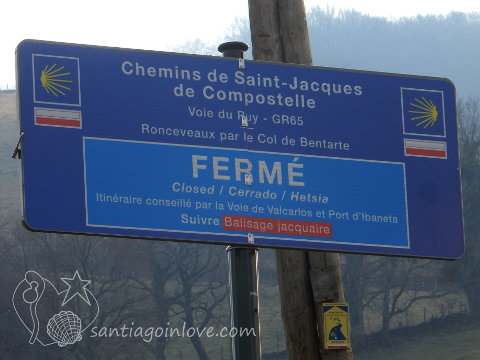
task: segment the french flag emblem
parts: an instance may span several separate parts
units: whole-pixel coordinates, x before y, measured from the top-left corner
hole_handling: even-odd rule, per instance
[[[75,110],[56,109],[46,108],[35,108],[35,124],[38,125],[50,126],[61,127],[68,127],[81,129],[82,127],[81,111]]]
[[[404,147],[406,156],[416,156],[421,157],[440,158],[445,159],[447,158],[446,147],[446,142],[438,141],[417,140],[409,139],[404,139]]]

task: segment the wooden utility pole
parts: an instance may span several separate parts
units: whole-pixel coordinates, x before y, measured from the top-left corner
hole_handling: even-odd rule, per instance
[[[344,302],[343,288],[338,253],[331,253],[296,250],[276,250],[277,266],[283,320],[289,360],[348,360],[353,359],[351,350],[326,350],[324,344],[322,302]],[[312,65],[312,58],[309,39],[305,8],[303,0],[249,0],[249,10],[253,57],[256,60]],[[330,294],[322,289],[319,280],[327,278],[336,285],[336,290]]]

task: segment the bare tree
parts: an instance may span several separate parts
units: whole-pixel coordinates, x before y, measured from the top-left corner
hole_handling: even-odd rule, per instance
[[[139,314],[139,305],[145,298],[147,294],[133,290],[127,274],[131,272],[132,264],[126,255],[129,240],[39,233],[29,233],[19,224],[14,224],[9,232],[3,232],[0,256],[9,284],[5,288],[11,290],[4,292],[0,299],[5,304],[5,309],[11,309],[12,296],[17,285],[23,280],[27,271],[33,270],[51,282],[58,292],[65,290],[67,285],[60,278],[71,278],[77,270],[82,279],[90,280],[89,288],[98,303],[98,308],[87,305],[76,296],[68,304],[69,308],[82,318],[84,324],[91,324],[91,328],[115,327],[128,322]],[[96,336],[91,336],[89,332],[84,333],[82,341],[64,348],[56,346],[45,347],[37,346],[25,347],[28,342],[28,333],[16,316],[15,311],[9,311],[7,326],[2,333],[11,333],[13,328],[18,334],[12,342],[12,349],[21,349],[20,359],[64,358],[71,356],[80,359],[119,359],[123,357],[129,340]],[[43,303],[53,307],[53,312],[58,313],[61,309],[58,294],[44,292],[42,299]],[[49,316],[42,312],[40,319],[42,324],[46,325]],[[141,351],[129,359],[141,358]]]
[[[467,298],[471,315],[480,318],[480,97],[470,97],[466,99],[459,100],[457,105],[461,162],[461,169],[465,247],[464,255],[457,261],[444,264],[442,271],[444,279],[451,281],[464,291]]]
[[[182,311],[176,312],[176,316],[180,314],[185,322],[187,328],[205,329],[213,320],[218,324],[228,317],[228,309],[223,308],[228,294],[228,287],[226,281],[226,254],[224,246],[182,244],[178,244],[176,251],[183,253],[183,259],[179,265],[178,294],[175,304],[180,305]],[[209,357],[203,345],[198,330],[190,339],[200,360],[209,360]],[[212,282],[211,279],[215,273],[223,273],[222,277],[224,281]]]
[[[419,300],[440,298],[452,292],[450,288],[430,287],[426,289],[419,285],[427,278],[433,279],[438,273],[440,264],[434,260],[428,260],[407,258],[387,257],[378,257],[379,263],[378,271],[374,280],[374,285],[378,288],[370,294],[371,307],[375,309],[381,314],[382,320],[382,341],[385,346],[389,344],[390,334],[390,325],[393,317],[407,311]]]

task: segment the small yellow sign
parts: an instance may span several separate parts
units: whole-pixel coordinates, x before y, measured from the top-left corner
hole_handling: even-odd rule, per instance
[[[349,317],[348,303],[325,303],[323,306],[323,313],[325,341],[325,345],[326,349],[347,349],[351,347],[350,342]]]

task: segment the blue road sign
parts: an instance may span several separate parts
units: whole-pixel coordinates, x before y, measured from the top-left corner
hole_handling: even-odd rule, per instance
[[[24,223],[32,230],[178,240],[230,244],[248,244],[248,234],[253,234],[254,246],[294,248],[453,259],[462,256],[464,246],[454,85],[446,79],[247,61],[244,70],[235,59],[31,41],[24,41],[17,48],[18,89],[21,129],[25,133],[22,142],[23,200]],[[244,116],[248,127],[241,127]]]

